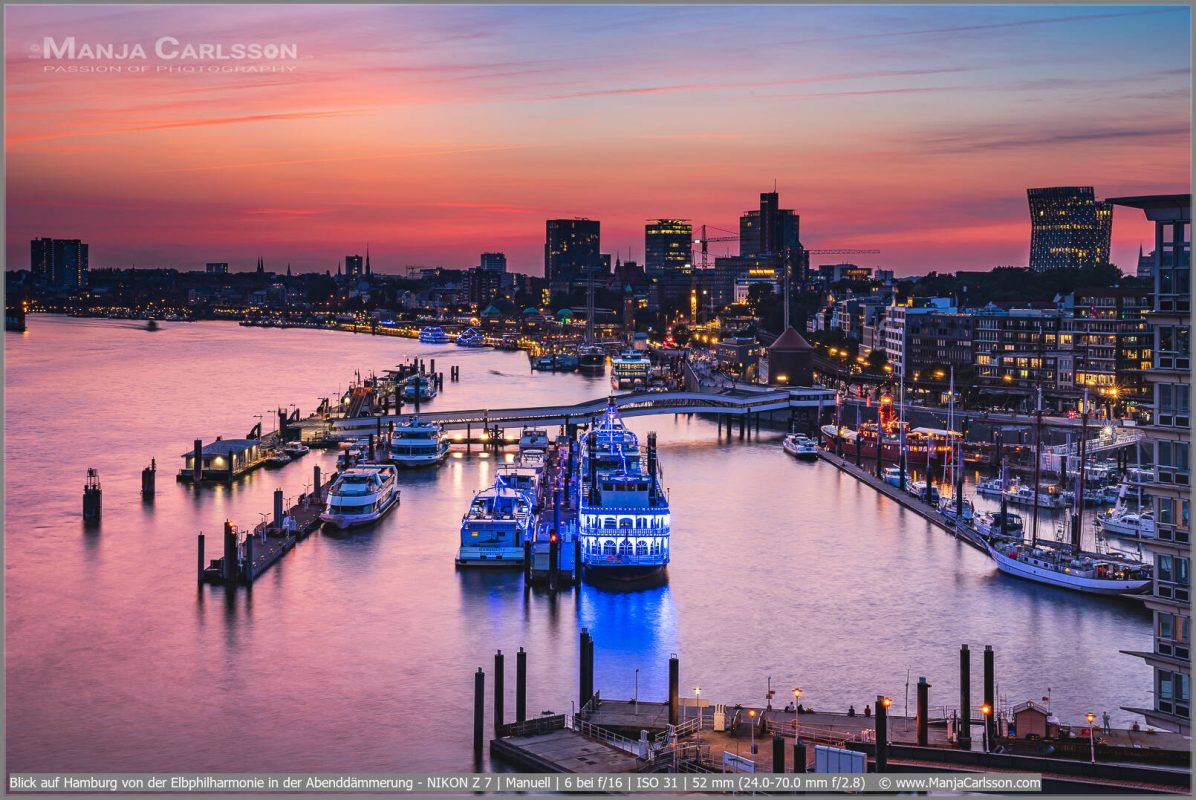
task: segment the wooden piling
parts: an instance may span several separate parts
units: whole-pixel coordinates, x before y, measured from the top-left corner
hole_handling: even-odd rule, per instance
[[[669,707],[669,724],[674,725],[679,724],[679,660],[676,654],[672,654],[669,660],[669,693],[668,697]]]
[[[474,677],[474,716],[473,747],[475,755],[481,755],[483,748],[484,728],[484,688],[485,680],[483,670],[479,666]]]
[[[960,652],[960,723],[957,738],[959,749],[966,750],[971,750],[970,683],[970,652],[968,644],[962,644]]]
[[[930,685],[926,682],[926,678],[923,676],[918,679],[917,690],[917,744],[921,747],[928,747],[928,692]]]
[[[995,738],[995,694],[994,653],[991,645],[986,645],[983,658],[984,668],[983,701],[990,709],[984,720],[986,730],[988,734],[988,740],[991,745]]]
[[[201,585],[204,581],[205,567],[205,536],[201,531],[198,535],[198,558],[197,563],[198,581]]]
[[[516,668],[516,722],[521,723],[525,721],[526,717],[526,681],[527,655],[522,646],[517,653]]]
[[[223,556],[222,567],[222,578],[226,584],[232,584],[236,577],[236,535],[234,527],[231,521],[225,521],[224,526]]]
[[[785,773],[785,742],[783,737],[779,732],[774,735],[772,742],[772,773]],[[699,707],[699,714],[701,713]]]
[[[202,456],[203,444],[201,439],[195,439],[193,443],[193,462],[192,477],[194,482],[198,484],[202,480],[203,474]]]
[[[153,499],[155,495],[156,463],[156,459],[152,458],[150,466],[142,470],[141,483],[141,493],[143,499]]]
[[[887,770],[888,741],[887,722],[887,709],[884,696],[878,695],[876,699],[875,712],[875,772],[883,772]]]
[[[253,556],[253,544],[254,538],[252,534],[246,537],[245,542],[245,566],[241,577],[244,584],[251,587],[254,579],[253,565],[254,561]]]
[[[504,680],[505,676],[504,659],[501,649],[496,652],[494,659],[494,696],[493,707],[495,737],[502,737],[504,721]]]

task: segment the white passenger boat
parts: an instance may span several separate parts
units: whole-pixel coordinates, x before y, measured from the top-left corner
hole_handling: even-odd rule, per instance
[[[388,442],[388,456],[390,461],[399,466],[406,467],[432,466],[446,458],[450,445],[441,425],[414,416],[403,419],[395,425]]]
[[[266,459],[266,465],[272,467],[284,466],[292,460],[288,454],[281,450],[270,450]]]
[[[459,551],[456,560],[457,566],[520,567],[525,561],[524,543],[532,540],[535,529],[535,518],[531,501],[524,492],[508,485],[500,476],[492,486],[476,494],[461,522]]]
[[[327,524],[340,529],[347,529],[376,521],[398,504],[400,493],[397,484],[397,469],[392,465],[382,465],[368,464],[349,468],[337,476],[329,490],[325,510],[319,517]]]
[[[308,446],[299,441],[293,441],[285,444],[284,449],[283,447],[285,453],[292,458],[298,458],[308,453],[310,449]]]
[[[641,351],[630,349],[624,351],[611,360],[611,382],[614,389],[627,389],[646,388],[651,370],[651,361],[647,354]]]
[[[787,434],[782,443],[783,449],[791,455],[800,460],[811,461],[817,460],[818,454],[816,443],[808,437],[802,434]]]
[[[459,334],[455,341],[457,345],[463,347],[479,348],[487,346],[484,336],[472,328],[469,328]]]
[[[419,341],[426,344],[444,344],[452,341],[450,336],[440,326],[426,326],[420,330]]]
[[[989,497],[1000,498],[1005,489],[1004,483],[1001,478],[991,478],[983,481],[976,485],[975,490],[978,495]]]
[[[1018,483],[1016,483],[1004,492],[1004,497],[1009,503],[1022,506],[1034,506],[1036,502],[1039,508],[1056,509],[1063,508],[1067,502],[1066,498],[1057,485],[1050,485],[1040,488],[1036,492],[1034,488]]]
[[[550,444],[550,438],[546,430],[535,428],[525,428],[522,432],[518,444],[520,452],[531,450],[537,450],[542,452],[546,452]]]

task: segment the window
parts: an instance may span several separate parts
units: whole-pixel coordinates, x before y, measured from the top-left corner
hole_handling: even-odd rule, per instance
[[[1176,584],[1180,586],[1187,586],[1189,581],[1189,559],[1164,555],[1158,555],[1156,560],[1157,576],[1159,581]]]

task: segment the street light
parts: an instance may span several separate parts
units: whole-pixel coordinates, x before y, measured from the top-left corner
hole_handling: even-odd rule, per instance
[[[1096,764],[1095,754],[1094,731],[1094,726],[1095,714],[1089,711],[1086,715],[1087,722],[1089,723],[1090,753],[1090,760],[1092,764]]]
[[[751,730],[751,752],[754,756],[756,753],[756,746],[754,738],[754,733],[755,727],[754,718],[756,717],[757,713],[755,709],[749,709],[748,715],[749,714]]]
[[[801,688],[793,688],[792,693],[795,699],[794,703],[795,723],[795,744],[799,738],[799,730],[800,720],[798,712],[798,706],[802,692]]]
[[[700,732],[702,725],[702,714],[699,700],[700,696],[700,687],[694,687],[695,699],[695,705],[697,713],[697,731],[696,742],[698,750],[698,758],[700,763],[701,758],[700,749]]]
[[[988,739],[989,724],[988,719],[993,711],[990,705],[985,704],[981,706],[981,710],[984,721],[984,752],[989,753],[989,737]]]

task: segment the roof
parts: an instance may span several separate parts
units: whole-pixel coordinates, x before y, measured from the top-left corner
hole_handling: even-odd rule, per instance
[[[780,335],[768,349],[770,354],[776,352],[806,352],[814,350],[810,345],[791,325]]]
[[[1108,198],[1105,202],[1115,205],[1137,208],[1143,210],[1148,220],[1156,221],[1187,221],[1191,219],[1191,194],[1163,194],[1161,195],[1135,196]]]
[[[1029,700],[1017,705],[1012,708],[1012,713],[1016,714],[1024,711],[1031,710],[1040,713],[1045,716],[1049,715],[1048,709],[1036,702],[1031,700]]]
[[[222,439],[210,443],[203,446],[202,451],[203,456],[227,456],[233,453],[239,453],[261,444],[258,439]],[[193,455],[193,451],[189,451],[181,455],[188,457]]]

